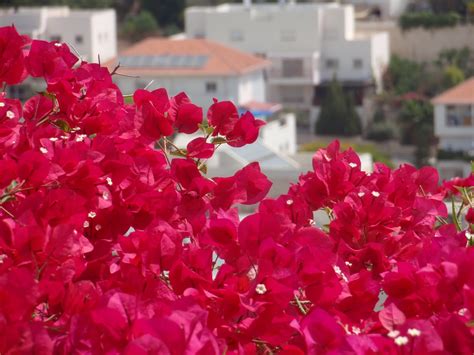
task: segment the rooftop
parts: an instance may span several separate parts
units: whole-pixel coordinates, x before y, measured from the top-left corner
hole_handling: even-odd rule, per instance
[[[286,4],[258,3],[253,3],[249,6],[242,3],[237,3],[233,4],[227,3],[216,6],[194,6],[188,7],[187,11],[194,12],[212,12],[227,13],[231,12],[254,11],[277,12],[286,11],[300,11],[317,10],[323,8],[336,8],[342,6],[339,4],[334,2],[330,3],[292,3],[288,1]]]
[[[474,104],[474,76],[458,85],[444,92],[432,99],[432,104]]]
[[[182,76],[228,76],[244,74],[267,67],[271,64],[269,61],[247,53],[204,39],[169,39],[152,37],[139,42],[121,53],[118,58],[114,58],[105,64],[112,69],[120,62],[120,73],[128,75]]]

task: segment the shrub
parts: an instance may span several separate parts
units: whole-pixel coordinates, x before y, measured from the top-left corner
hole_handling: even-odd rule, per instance
[[[381,122],[372,124],[367,133],[367,139],[373,140],[381,142],[389,140],[395,138],[394,127],[384,122]]]
[[[133,41],[137,41],[142,39],[157,32],[158,28],[158,24],[155,18],[150,12],[146,11],[142,11],[137,15],[132,15],[126,18],[122,30],[122,35],[128,38]]]
[[[329,86],[327,95],[323,100],[320,113],[316,125],[316,133],[319,135],[336,135],[351,136],[361,134],[361,125],[360,118],[355,109],[352,98],[346,95],[337,80],[334,78]]]
[[[71,353],[112,354],[302,354],[306,353],[473,354],[474,254],[474,175],[439,185],[437,171],[429,166],[418,170],[407,164],[393,171],[379,163],[371,175],[361,170],[359,158],[351,148],[342,152],[337,141],[313,155],[313,169],[299,178],[284,195],[266,199],[271,183],[255,161],[228,177],[208,177],[203,173],[206,161],[222,143],[236,148],[256,141],[261,122],[248,113],[239,116],[236,106],[228,101],[215,101],[206,114],[209,122],[203,123],[203,110],[182,93],[170,98],[165,89],[135,91],[132,104],[126,104],[108,69],[78,59],[65,44],[26,39],[10,27],[0,29],[0,87],[22,83],[29,75],[44,80],[48,88],[23,104],[0,94],[0,354],[67,354]],[[176,133],[199,135],[185,147],[174,146],[169,137]],[[259,204],[256,212],[242,219],[238,215],[238,206]],[[314,217],[326,212],[330,225],[318,225]],[[443,198],[454,199],[451,221]]]
[[[412,13],[406,13],[402,15],[399,19],[399,24],[402,30],[407,30],[420,27],[427,29],[433,29],[447,27],[453,27],[460,23],[460,15],[454,12],[446,13],[436,14],[429,12],[414,12]]]

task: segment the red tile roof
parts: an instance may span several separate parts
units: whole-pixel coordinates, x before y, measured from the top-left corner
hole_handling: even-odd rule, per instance
[[[474,104],[474,77],[473,77],[450,89],[444,92],[431,100],[433,104]]]
[[[202,67],[149,67],[131,67],[121,66],[117,72],[128,75],[182,76],[207,76],[222,75],[227,76],[244,74],[267,67],[271,64],[269,61],[247,53],[204,39],[174,39],[158,38],[152,37],[141,41],[120,53],[118,57],[125,56],[164,56],[168,55],[197,56],[206,56],[209,57]],[[112,70],[118,64],[118,59],[116,57],[105,64]]]

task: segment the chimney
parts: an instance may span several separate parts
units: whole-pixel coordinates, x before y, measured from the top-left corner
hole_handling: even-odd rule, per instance
[[[250,8],[252,4],[252,0],[243,0],[243,4],[246,8]]]

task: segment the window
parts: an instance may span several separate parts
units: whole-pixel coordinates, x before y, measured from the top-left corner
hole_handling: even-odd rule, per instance
[[[305,102],[304,88],[300,87],[285,86],[281,86],[280,89],[281,101],[284,103],[296,104]]]
[[[230,40],[234,42],[240,42],[244,40],[244,36],[241,30],[232,30],[230,33]]]
[[[339,61],[336,59],[327,59],[326,62],[326,68],[331,69],[338,69],[339,65]]]
[[[457,106],[451,105],[446,107],[446,126],[453,127],[463,127],[472,126],[472,121],[473,123],[471,112],[471,107],[467,105],[461,105]]]
[[[353,62],[353,68],[356,69],[362,69],[363,65],[363,63],[362,59],[354,59]]]
[[[206,93],[213,93],[217,92],[217,83],[215,82],[206,82]]]
[[[282,76],[287,78],[296,77],[303,77],[303,60],[301,59],[283,59],[282,62]]]
[[[54,35],[50,36],[50,41],[62,42],[60,41],[62,41],[62,37],[59,35]]]
[[[83,42],[83,36],[81,35],[76,35],[75,38],[75,43],[78,44],[82,44]]]
[[[282,30],[280,34],[280,40],[283,42],[292,42],[296,40],[296,34],[294,30]]]

